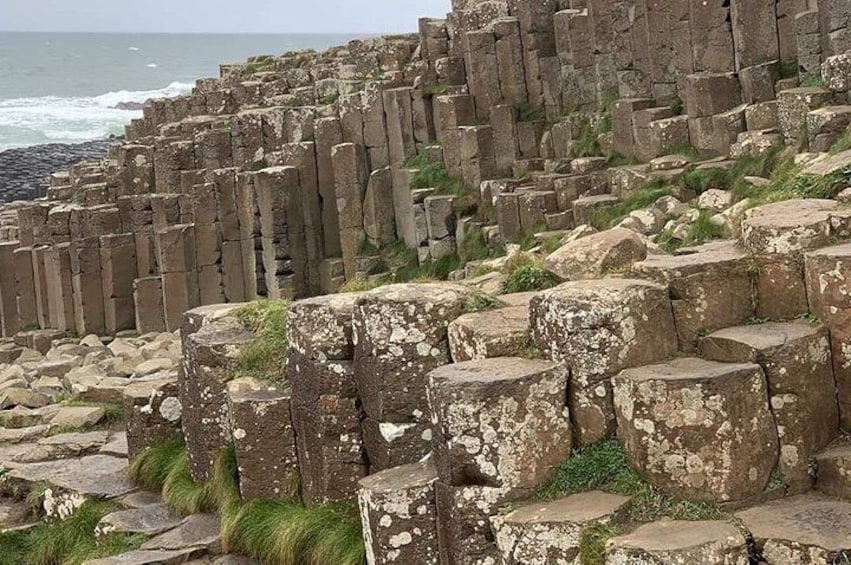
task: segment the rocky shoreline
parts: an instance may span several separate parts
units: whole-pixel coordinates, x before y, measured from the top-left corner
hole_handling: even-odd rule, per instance
[[[118,142],[120,138],[112,137],[75,144],[48,144],[0,151],[0,201],[10,202],[18,200],[29,200],[45,196],[48,184],[45,177],[58,170],[64,169],[82,161],[101,158],[106,155],[108,147]]]

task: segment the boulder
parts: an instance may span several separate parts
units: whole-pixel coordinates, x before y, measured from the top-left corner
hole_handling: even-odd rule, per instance
[[[499,308],[492,310],[462,315],[450,324],[448,328],[449,343],[452,359],[456,363],[480,359],[519,355],[530,348],[531,342],[529,327],[529,311],[528,302],[524,305]]]
[[[123,510],[111,513],[102,518],[96,528],[96,532],[102,536],[113,532],[127,534],[145,534],[149,536],[154,536],[174,528],[180,524],[181,519],[176,515],[164,504],[155,504],[139,508]]]
[[[622,271],[635,262],[643,260],[647,254],[646,245],[641,237],[634,231],[624,228],[615,228],[609,230],[589,235],[568,243],[545,258],[545,265],[547,269],[563,280],[575,280],[589,278],[598,278],[612,272]]]
[[[105,412],[104,408],[96,406],[63,406],[58,411],[50,421],[51,425],[55,427],[82,428],[93,426],[102,420],[105,416]]]
[[[0,392],[0,411],[17,406],[28,408],[40,408],[50,404],[51,401],[49,397],[43,394],[24,388],[11,387]]]
[[[564,362],[570,370],[568,400],[575,438],[582,445],[593,443],[608,436],[614,429],[614,413],[612,409],[609,378],[627,367],[642,365],[663,359],[677,348],[672,309],[667,287],[646,280],[608,279],[569,282],[539,294],[530,303],[530,324],[533,339],[539,349],[556,361]]]
[[[676,498],[699,501],[740,501],[761,493],[767,485],[778,456],[777,432],[769,408],[765,377],[757,364],[727,364],[692,358],[679,358],[663,363],[625,370],[612,379],[619,433],[630,461],[649,483]]]

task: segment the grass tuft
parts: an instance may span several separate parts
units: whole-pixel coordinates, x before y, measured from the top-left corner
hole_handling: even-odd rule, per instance
[[[421,154],[408,161],[405,165],[408,168],[418,171],[412,176],[410,185],[412,189],[424,189],[431,188],[435,189],[435,194],[442,195],[452,195],[461,196],[471,192],[462,179],[451,176],[443,163],[429,162],[425,154]]]
[[[606,544],[608,540],[620,534],[623,531],[619,525],[611,524],[603,524],[597,523],[583,529],[580,535],[580,565],[604,565]]]
[[[650,522],[665,516],[679,520],[712,520],[725,518],[725,514],[716,504],[674,500],[658,491],[642,480],[637,472],[632,468],[618,439],[612,439],[576,449],[568,460],[563,463],[552,480],[538,489],[535,496],[542,500],[552,500],[580,492],[598,490],[630,497],[629,519],[636,522]]]
[[[661,248],[669,252],[673,252],[683,247],[688,247],[698,245],[714,239],[722,239],[726,236],[724,227],[711,221],[713,213],[707,210],[700,210],[697,219],[690,227],[683,240],[675,239],[671,231],[664,231],[660,234],[657,242]]]
[[[259,300],[246,305],[237,310],[234,315],[243,324],[255,333],[255,340],[241,352],[237,373],[241,377],[253,377],[268,381],[279,382],[283,381],[286,370],[288,338],[287,326],[290,302],[285,300]]]
[[[474,313],[488,311],[506,307],[507,305],[505,302],[494,296],[483,292],[478,292],[466,299],[463,308],[463,313]]]
[[[540,260],[528,254],[521,253],[507,261],[502,270],[506,277],[501,293],[505,294],[546,290],[559,284],[558,278],[544,267]]]
[[[88,501],[82,505],[67,519],[63,521],[43,523],[31,529],[17,532],[0,533],[0,565],[79,565],[88,560],[111,556],[138,548],[146,538],[141,535],[127,535],[119,533],[112,533],[96,538],[95,529],[102,518],[108,514],[121,509],[116,502]]]
[[[133,459],[128,469],[128,478],[140,487],[151,490],[159,490],[163,488],[172,469],[176,466],[180,458],[184,456],[186,448],[183,436],[178,434],[173,438],[161,444],[151,447]]]
[[[672,191],[662,179],[649,181],[640,191],[623,201],[613,206],[606,206],[594,211],[591,220],[592,226],[599,230],[605,230],[610,228],[634,211],[653,205],[659,198],[672,195]]]

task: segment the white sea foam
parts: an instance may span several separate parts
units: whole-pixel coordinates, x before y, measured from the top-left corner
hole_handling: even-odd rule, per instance
[[[138,111],[115,109],[119,103],[142,103],[151,98],[170,97],[188,92],[193,85],[175,82],[162,89],[146,91],[116,91],[93,97],[63,98],[54,96],[0,100],[0,150],[41,143],[58,142],[76,142],[100,138],[112,134],[122,134],[124,125],[142,114]]]
[[[158,68],[158,65],[155,63],[150,63],[146,65],[146,67],[151,68]]]
[[[134,51],[140,51],[140,49],[138,47],[132,46],[127,48],[129,49],[127,50]]]

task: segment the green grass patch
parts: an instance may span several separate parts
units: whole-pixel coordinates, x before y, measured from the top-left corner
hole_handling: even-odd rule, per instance
[[[800,83],[802,87],[824,87],[826,83],[819,72],[815,72],[807,75],[802,79]]]
[[[559,284],[558,278],[544,267],[540,260],[530,255],[522,253],[510,259],[503,268],[503,273],[507,276],[502,288],[503,294],[546,290]]]
[[[111,556],[138,548],[146,538],[145,536],[112,533],[96,538],[94,529],[105,515],[122,509],[116,502],[88,501],[81,505],[66,521],[46,522],[26,531],[12,532],[0,534],[0,565],[79,565],[88,560]]]
[[[690,168],[683,174],[681,181],[684,186],[698,195],[712,189],[725,190],[730,190],[732,183],[732,178],[731,171],[728,169],[713,167],[704,169]]]
[[[661,493],[642,480],[637,471],[633,469],[619,441],[614,438],[574,450],[570,458],[561,465],[553,479],[537,490],[536,497],[541,500],[553,500],[572,494],[593,490],[599,490],[631,498],[628,519],[635,522],[650,522],[665,516],[679,520],[713,520],[728,517],[716,504],[675,500]]]
[[[285,378],[287,357],[288,337],[287,325],[290,302],[285,300],[259,300],[246,305],[237,310],[234,315],[239,321],[255,333],[254,341],[241,351],[237,372],[239,377],[252,377],[275,382],[283,382]]]
[[[493,310],[508,306],[505,302],[494,296],[483,292],[478,292],[465,300],[463,307],[463,313],[474,313]]]
[[[602,150],[599,145],[598,138],[601,132],[591,124],[590,120],[585,120],[582,124],[579,137],[574,140],[571,148],[574,156],[580,158],[588,157],[603,156]]]
[[[592,226],[599,230],[606,230],[627,216],[633,211],[645,208],[654,204],[659,198],[672,195],[672,191],[663,180],[659,179],[648,182],[638,193],[612,206],[606,206],[594,211],[591,221]]]
[[[835,143],[830,148],[829,152],[834,155],[846,151],[851,150],[851,127],[849,127]]]
[[[540,247],[542,253],[548,255],[554,252],[559,249],[562,245],[562,236],[552,236],[548,237],[541,242]]]
[[[339,292],[342,293],[352,293],[369,291],[384,285],[388,282],[378,278],[369,278],[358,276],[341,285]]]
[[[431,97],[443,95],[449,92],[449,86],[447,85],[436,83],[426,83],[422,88],[423,96],[427,97]]]
[[[608,540],[622,533],[622,527],[615,524],[603,524],[597,523],[583,529],[580,535],[580,565],[604,565],[605,561],[605,551]]]
[[[682,240],[675,238],[672,231],[665,230],[660,234],[657,242],[661,248],[669,252],[673,252],[683,247],[688,247],[698,245],[714,239],[723,239],[726,235],[723,226],[722,226],[711,221],[713,213],[707,210],[701,210],[697,218],[689,228],[685,236]]]
[[[408,161],[405,166],[410,169],[415,169],[416,173],[412,176],[410,184],[412,189],[424,189],[431,188],[435,189],[435,194],[442,195],[452,195],[461,196],[471,192],[462,179],[451,176],[443,163],[429,162],[425,154],[421,154]]]
[[[683,115],[684,111],[684,103],[681,98],[677,97],[670,103],[669,107],[675,116]]]
[[[546,113],[544,109],[527,103],[517,103],[515,107],[518,122],[531,122],[542,121],[546,119]]]

